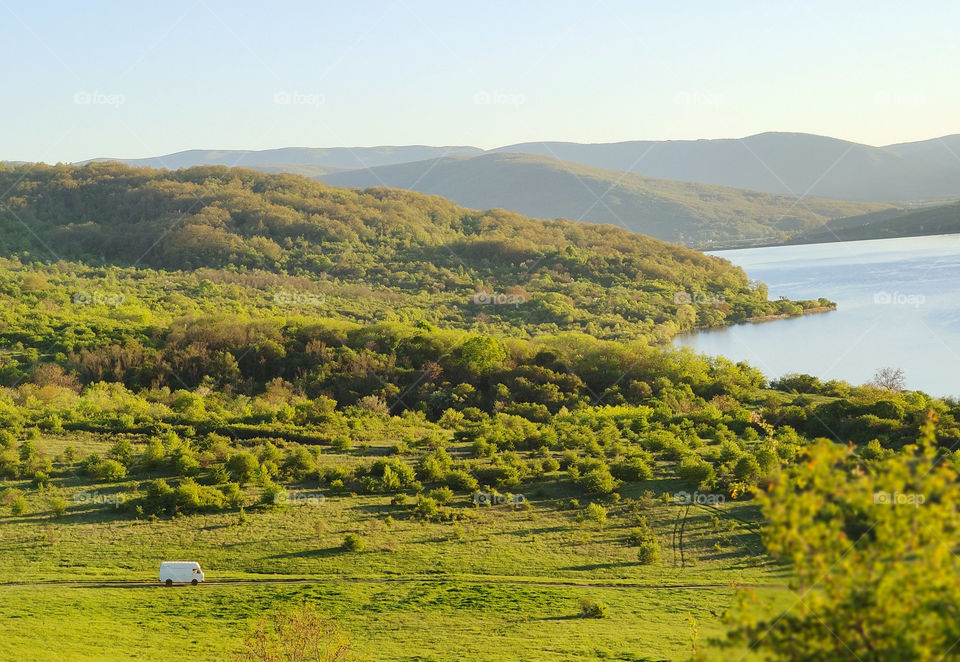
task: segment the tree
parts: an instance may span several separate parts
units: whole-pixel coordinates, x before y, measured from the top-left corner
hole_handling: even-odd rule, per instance
[[[764,539],[771,554],[792,564],[794,571],[792,606],[785,612],[774,611],[747,595],[741,595],[739,608],[733,612],[731,642],[748,645],[779,660],[811,662],[816,660],[849,659],[872,662],[946,659],[957,639],[957,623],[960,616],[960,562],[953,548],[960,522],[960,487],[956,470],[938,451],[934,433],[934,417],[929,413],[918,444],[905,446],[899,454],[866,462],[851,449],[822,439],[808,449],[806,458],[783,473],[780,479],[758,497],[768,523]]]
[[[507,357],[503,344],[497,339],[487,336],[476,336],[464,342],[459,351],[461,365],[468,374],[480,376],[486,375],[501,367]]]
[[[905,376],[902,369],[889,367],[884,367],[877,371],[871,381],[870,384],[880,388],[896,392],[903,391],[905,384]]]

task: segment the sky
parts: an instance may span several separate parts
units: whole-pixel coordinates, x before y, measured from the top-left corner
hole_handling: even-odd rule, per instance
[[[243,1],[85,2],[0,0],[0,38],[7,62],[0,70],[0,160],[66,162],[98,157],[148,157],[189,149],[250,149],[417,144],[495,147],[519,142],[555,140],[583,142],[741,137],[766,131],[808,132],[879,145],[960,133],[959,39],[960,2],[831,1],[617,2],[427,1],[249,2]]]

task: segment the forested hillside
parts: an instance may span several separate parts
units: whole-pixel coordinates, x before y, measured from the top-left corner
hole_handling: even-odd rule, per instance
[[[464,209],[440,198],[387,189],[362,192],[332,188],[302,177],[214,167],[171,172],[132,168],[112,163],[83,166],[26,166],[0,171],[0,187],[11,188],[0,231],[0,243],[9,253],[24,252],[39,260],[77,259],[93,264],[115,264],[179,270],[212,269],[211,282],[259,284],[265,289],[307,290],[326,301],[323,314],[355,321],[398,319],[468,327],[481,324],[523,335],[580,329],[600,338],[666,339],[683,330],[770,315],[799,314],[803,309],[829,305],[829,301],[767,302],[765,287],[749,282],[743,271],[726,261],[610,226],[534,220],[500,210],[484,212]]]
[[[900,211],[892,210],[836,220],[826,223],[823,227],[805,232],[791,238],[787,243],[811,243],[876,239],[956,233],[960,232],[960,202],[911,211]]]

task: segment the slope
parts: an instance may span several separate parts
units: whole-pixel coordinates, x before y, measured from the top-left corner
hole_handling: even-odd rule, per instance
[[[960,202],[907,212],[893,210],[831,221],[823,227],[794,237],[787,243],[815,243],[930,235],[960,233]]]
[[[465,209],[441,198],[385,188],[363,192],[332,188],[304,177],[213,167],[168,171],[132,168],[113,162],[82,166],[35,166],[0,170],[0,186],[12,189],[0,218],[0,251],[26,259],[79,259],[91,264],[139,265],[168,270],[218,269],[216,279],[226,283],[256,283],[298,291],[311,301],[325,298],[329,313],[354,322],[401,318],[464,328],[482,324],[506,333],[525,335],[582,329],[598,337],[665,339],[682,330],[774,314],[799,314],[804,307],[824,306],[826,302],[767,302],[765,288],[750,283],[743,271],[724,260],[610,226],[538,220],[503,211],[482,212]]]
[[[794,198],[732,188],[670,181],[629,173],[593,168],[548,157],[519,154],[493,153],[467,159],[449,158],[322,175],[321,179],[329,184],[354,187],[385,186],[408,189],[445,196],[465,206],[479,208],[497,206],[542,218],[562,217],[597,223],[615,223],[630,230],[674,242],[700,247],[781,240],[792,234],[814,228],[832,218],[879,211],[885,206],[816,199],[798,200]]]

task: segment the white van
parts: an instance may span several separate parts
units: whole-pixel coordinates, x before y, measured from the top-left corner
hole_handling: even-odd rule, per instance
[[[159,580],[167,586],[171,586],[175,583],[188,583],[195,585],[204,581],[204,574],[197,562],[182,562],[162,562],[159,573]]]

